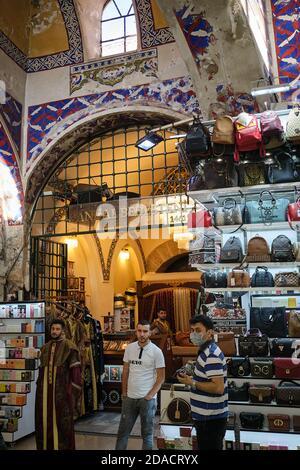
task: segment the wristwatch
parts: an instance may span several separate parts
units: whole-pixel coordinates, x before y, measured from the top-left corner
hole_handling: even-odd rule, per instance
[[[193,391],[194,390],[197,390],[196,383],[195,379],[194,381],[193,379],[191,387]]]

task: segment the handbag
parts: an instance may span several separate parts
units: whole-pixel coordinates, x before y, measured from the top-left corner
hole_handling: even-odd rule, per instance
[[[294,431],[299,432],[300,432],[300,416],[294,415],[293,416],[293,427]]]
[[[264,428],[263,427],[264,421],[264,414],[260,413],[241,412],[240,415],[240,420],[242,428],[247,429],[255,430]]]
[[[290,417],[289,415],[275,414],[269,414],[267,415],[269,430],[272,431],[289,432],[290,428]]]
[[[296,358],[275,358],[274,360],[275,372],[275,376],[276,378],[285,379],[285,378],[290,379],[300,379],[300,359]]]
[[[233,401],[248,402],[249,400],[249,395],[248,391],[249,387],[249,383],[245,382],[239,386],[233,381],[229,381],[228,384],[228,399],[229,401]]]
[[[205,272],[203,277],[204,279],[204,287],[209,288],[223,288],[227,287],[227,277],[226,273],[212,270],[210,271]]]
[[[257,329],[249,329],[244,336],[239,336],[238,341],[239,356],[260,357],[264,357],[268,355],[269,349],[269,345],[268,336],[264,335]]]
[[[202,164],[205,187],[208,189],[213,189],[229,187],[233,187],[238,185],[238,178],[237,171],[232,161],[228,159],[210,159]]]
[[[274,285],[274,280],[273,275],[269,272],[267,267],[262,266],[260,267],[258,266],[255,271],[251,278],[251,287],[273,287]]]
[[[274,374],[273,359],[265,359],[258,358],[250,360],[251,374],[253,377],[272,378]]]
[[[265,166],[264,162],[250,162],[247,160],[240,163],[238,167],[239,181],[239,186],[253,186],[255,185],[266,184],[266,177],[265,172],[266,174]]]
[[[236,350],[235,337],[233,332],[224,332],[216,334],[218,337],[216,342],[219,347],[225,356],[232,356],[236,355]]]
[[[167,407],[167,415],[169,420],[174,423],[178,424],[182,424],[189,423],[192,421],[191,414],[191,407],[189,403],[185,400],[179,397],[176,397],[171,400]]]
[[[197,211],[193,210],[188,214],[187,219],[187,227],[190,228],[207,228],[212,226],[212,217],[209,211],[207,210]]]
[[[201,174],[193,174],[187,179],[186,183],[187,191],[198,191],[203,189],[204,185],[204,183],[203,178]]]
[[[291,109],[288,118],[286,126],[286,136],[287,140],[291,141],[296,144],[300,144],[300,108],[295,108],[297,109]]]
[[[225,115],[226,116],[221,116],[216,119],[213,131],[212,138],[212,142],[215,144],[231,145],[235,144],[235,140],[234,125],[232,117]]]
[[[300,221],[300,197],[298,197],[296,201],[288,205],[288,220],[289,222],[296,221]]]
[[[285,307],[250,307],[250,328],[257,328],[263,333],[272,338],[283,337],[287,337],[287,322],[285,316]]]
[[[211,237],[204,234],[202,237],[195,240],[190,241],[189,248],[190,252],[189,253],[189,265],[198,264],[213,264],[218,263],[220,255],[220,245],[216,242],[215,237],[211,236]]]
[[[273,398],[273,390],[272,386],[266,385],[261,385],[251,384],[249,388],[249,394],[250,402],[253,403],[271,403]]]
[[[227,283],[228,287],[249,287],[250,285],[250,277],[249,273],[245,270],[241,268],[233,268],[232,271],[228,273],[227,279]]]
[[[294,251],[293,250],[293,246],[290,239],[287,236],[283,235],[279,235],[273,240],[271,248],[271,261],[276,262],[287,262],[294,261],[295,259]]]
[[[247,253],[246,258],[247,262],[269,262],[271,257],[270,254],[270,249],[267,242],[263,237],[256,235],[256,236],[251,238],[248,243],[247,249]]]
[[[291,311],[289,312],[288,323],[288,333],[290,337],[299,338],[300,338],[300,312],[295,311]]]
[[[222,207],[217,207],[213,209],[213,215],[214,225],[218,226],[235,225],[243,225],[243,217],[241,207],[237,204],[235,199],[231,198],[226,198],[223,202]]]
[[[297,383],[291,380],[285,381],[283,380],[276,386],[275,391],[275,395],[277,404],[288,405],[300,405],[300,385]]]
[[[281,152],[272,156],[274,163],[268,165],[267,176],[268,182],[271,184],[283,183],[296,181],[299,176],[297,172],[295,163],[293,159],[289,153],[285,152]]]
[[[285,198],[280,198],[276,199],[270,191],[265,190],[260,193],[259,201],[250,201],[246,203],[244,215],[244,223],[253,223],[257,224],[260,223],[269,224],[277,222],[283,222],[287,220],[287,208],[289,204],[289,199]],[[270,196],[270,199],[266,199],[265,196],[266,194]]]
[[[298,341],[291,338],[276,338],[270,341],[270,355],[276,358],[276,357],[280,357],[291,358],[296,350],[300,345],[300,340]]]
[[[208,157],[211,152],[211,147],[210,134],[208,128],[201,123],[199,119],[195,119],[187,134],[185,142],[185,148],[187,156],[192,167],[199,159]]]
[[[234,357],[227,359],[226,364],[227,362],[228,374],[229,376],[236,377],[240,377],[249,376],[251,371],[250,364],[250,360],[247,358],[232,358]]]
[[[281,273],[276,273],[275,278],[275,286],[278,287],[298,287],[299,285],[299,277],[298,272],[279,272]]]

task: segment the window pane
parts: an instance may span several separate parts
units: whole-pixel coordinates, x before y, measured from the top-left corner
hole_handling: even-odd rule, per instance
[[[127,37],[126,40],[126,52],[131,51],[137,50],[137,36],[133,36],[131,37]]]
[[[120,19],[113,20],[106,22],[102,23],[102,41],[104,41],[122,37],[124,36],[124,20],[120,18]]]
[[[126,16],[128,13],[132,4],[132,0],[115,0],[115,2],[117,5],[119,10],[123,16]]]
[[[130,16],[126,18],[126,36],[135,35],[137,34],[136,27],[136,20],[135,16]]]
[[[103,11],[102,18],[104,20],[112,18],[119,17],[120,16],[113,2],[114,1],[110,1],[104,9]]]
[[[111,41],[106,43],[103,43],[102,46],[102,56],[106,56],[123,53],[124,51],[124,39],[120,39],[120,40]]]

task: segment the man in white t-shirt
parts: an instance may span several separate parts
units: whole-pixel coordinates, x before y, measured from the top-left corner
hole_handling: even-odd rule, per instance
[[[141,432],[143,440],[143,444],[142,449],[147,450],[152,449],[153,445],[153,434],[154,420],[156,409],[156,396],[162,385],[165,379],[165,363],[162,351],[150,341],[150,324],[147,320],[143,320],[137,324],[136,333],[138,341],[128,345],[125,351],[122,379],[122,410],[116,445],[116,450],[123,450],[127,448],[128,439],[137,418],[140,414],[141,424]]]

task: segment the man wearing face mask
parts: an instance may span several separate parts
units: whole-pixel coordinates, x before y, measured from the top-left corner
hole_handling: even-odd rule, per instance
[[[223,353],[214,341],[213,323],[211,319],[203,315],[196,315],[190,321],[191,329],[190,338],[193,343],[199,347],[198,355],[195,368],[194,375],[190,376],[183,374],[177,376],[179,382],[191,386],[191,402],[192,416],[196,430],[199,450],[222,450],[223,446],[223,440],[225,435],[228,415],[227,369],[225,357]]]

